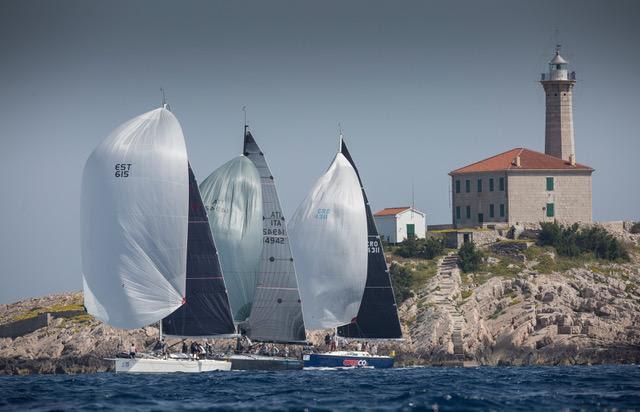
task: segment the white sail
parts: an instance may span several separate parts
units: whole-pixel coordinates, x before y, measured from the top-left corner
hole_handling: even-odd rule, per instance
[[[365,287],[367,272],[367,225],[364,201],[358,178],[354,169],[342,154],[338,153],[328,170],[317,182],[296,211],[289,224],[289,233],[297,272],[305,325],[310,329],[318,329],[331,328],[350,323],[357,315]]]
[[[259,174],[253,162],[241,154],[216,170],[200,184],[200,192],[209,217],[209,224],[218,249],[230,303],[235,322],[241,322],[247,319],[250,313],[257,287],[257,273],[259,268],[262,248],[263,224],[262,190]]]
[[[163,107],[131,119],[112,132],[91,154],[85,166],[82,182],[81,209],[82,264],[86,309],[95,317],[116,327],[127,328],[138,328],[158,321],[171,313],[183,304],[185,288],[189,193],[187,153],[181,127],[174,115]]]

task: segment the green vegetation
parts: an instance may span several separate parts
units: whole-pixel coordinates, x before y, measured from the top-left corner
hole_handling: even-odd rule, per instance
[[[489,316],[489,319],[495,320],[496,319],[503,313],[503,311],[502,309],[496,308],[496,309],[493,314]]]
[[[473,291],[471,290],[464,290],[462,291],[461,292],[461,297],[464,301],[465,300],[470,297],[473,293]]]
[[[417,258],[428,259],[430,260],[442,255],[445,251],[443,239],[432,237],[425,239],[417,239],[412,236],[403,241],[393,252],[399,256],[406,258]]]
[[[635,234],[640,234],[640,222],[635,222],[631,227],[630,229],[630,233]]]
[[[390,272],[396,303],[400,304],[414,295],[411,288],[413,281],[411,271],[403,265],[392,263],[390,267]]]
[[[473,242],[465,242],[462,246],[458,252],[459,262],[460,267],[464,273],[470,272],[474,272],[479,271],[482,260],[483,255],[481,251],[476,248]]]
[[[598,258],[613,261],[629,261],[629,254],[624,244],[604,229],[596,226],[589,228],[579,228],[578,224],[568,226],[560,225],[556,222],[542,222],[538,242],[542,246],[553,246],[560,256],[572,257],[576,257],[591,253]]]
[[[404,264],[392,263],[390,267],[390,272],[396,303],[400,304],[409,298],[413,296],[413,291],[421,287],[437,274],[437,265],[435,261],[422,261],[416,264],[409,262]]]
[[[13,317],[12,321],[16,321],[21,320],[32,318],[45,313],[50,313],[72,311],[84,311],[84,306],[80,303],[70,303],[72,304],[60,305],[55,305],[47,307],[37,307],[25,312],[19,314]]]

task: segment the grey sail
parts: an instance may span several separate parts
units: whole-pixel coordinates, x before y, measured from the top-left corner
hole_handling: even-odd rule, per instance
[[[262,152],[249,131],[246,129],[244,140],[244,155],[254,162],[261,178],[263,209],[263,245],[257,287],[249,320],[246,325],[245,332],[252,340],[278,342],[305,342],[306,336],[294,263],[287,233],[285,219],[277,193],[273,176]]]

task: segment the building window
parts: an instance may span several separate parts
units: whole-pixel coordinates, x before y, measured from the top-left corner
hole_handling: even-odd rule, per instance
[[[455,191],[456,193],[460,193],[460,180],[456,180],[455,183]]]
[[[494,204],[490,204],[489,207],[489,214],[490,218],[494,218],[495,216]]]
[[[470,206],[466,206],[466,218],[469,219],[471,218],[471,210]]]
[[[465,182],[465,189],[466,193],[470,193],[470,191],[471,185],[470,180],[467,179]]]
[[[547,177],[546,180],[546,190],[549,191],[553,191],[554,189],[554,178],[552,177]]]
[[[461,211],[460,206],[456,206],[456,210],[455,215],[456,213],[456,219],[459,220],[461,219]]]
[[[477,191],[478,193],[482,192],[482,179],[478,179],[477,182]]]
[[[495,179],[491,178],[489,180],[489,191],[492,192],[494,191],[494,180]]]
[[[546,208],[546,216],[549,217],[554,217],[554,203],[547,203]]]
[[[504,191],[505,189],[505,184],[504,177],[500,177],[499,180],[499,189],[500,191]]]
[[[505,206],[504,204],[500,204],[500,217],[504,217],[505,215]]]

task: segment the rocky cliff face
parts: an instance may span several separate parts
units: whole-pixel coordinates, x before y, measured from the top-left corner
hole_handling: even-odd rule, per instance
[[[408,328],[409,341],[403,349],[414,362],[434,364],[465,360],[488,365],[630,363],[640,363],[640,254],[637,247],[632,246],[632,263],[611,263],[587,259],[563,260],[554,256],[551,251],[535,247],[523,252],[523,248],[506,244],[498,249],[502,254],[489,253],[486,264],[481,273],[463,274],[457,269],[439,267],[439,273],[401,307],[401,315]]]
[[[414,296],[403,303],[399,309],[405,338],[404,342],[377,342],[380,353],[396,352],[397,365],[420,364],[461,364],[465,361],[492,365],[626,363],[640,363],[640,251],[634,247],[632,262],[622,264],[587,260],[566,262],[556,258],[551,251],[504,244],[490,252],[482,271],[472,274],[461,274],[455,263],[455,257],[440,259],[437,274],[416,290]],[[141,350],[150,349],[157,340],[158,330],[154,327],[125,331],[113,328],[94,319],[88,314],[74,314],[67,317],[54,318],[47,326],[20,337],[0,339],[0,374],[51,373],[75,373],[107,371],[113,366],[105,358],[127,350],[132,341]],[[46,312],[56,311],[63,312],[82,306],[82,293],[70,293],[31,299],[8,305],[0,305],[0,324]],[[321,347],[325,332],[309,333],[309,340]],[[214,342],[219,351],[228,351],[234,342],[224,340]],[[180,340],[169,340],[168,344],[179,350]]]

